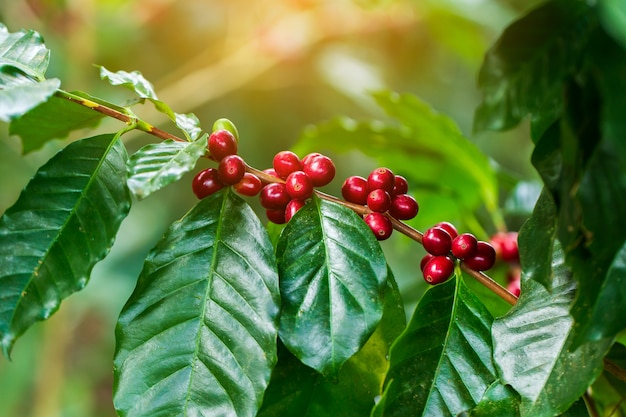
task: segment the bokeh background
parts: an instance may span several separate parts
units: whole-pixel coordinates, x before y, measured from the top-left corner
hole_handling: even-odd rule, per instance
[[[293,145],[305,127],[339,115],[374,118],[380,115],[368,92],[384,89],[415,94],[439,111],[452,117],[467,137],[492,158],[505,177],[533,180],[534,175],[528,159],[532,148],[525,125],[507,133],[472,135],[472,115],[481,98],[475,83],[483,55],[507,24],[539,1],[523,0],[273,0],[269,2],[245,0],[0,0],[0,20],[12,31],[31,28],[42,33],[52,54],[48,76],[61,78],[65,90],[81,90],[123,105],[131,95],[100,80],[96,64],[112,70],[138,70],[155,85],[158,96],[179,113],[194,112],[208,131],[216,118],[227,117],[236,123],[241,136],[240,153],[250,164],[261,169],[269,167],[274,154]],[[112,361],[116,318],[133,288],[145,255],[171,223],[196,203],[190,188],[192,173],[179,182],[134,205],[108,258],[96,266],[87,289],[67,299],[51,320],[33,327],[16,344],[11,362],[0,357],[0,417],[115,417],[112,401]],[[12,204],[37,168],[67,143],[94,132],[76,132],[69,139],[50,142],[43,149],[23,156],[19,138],[9,136],[7,124],[0,125],[0,213]],[[408,313],[424,289],[418,274],[421,249],[400,235],[382,244],[403,291]],[[366,175],[375,165],[356,150],[349,155],[332,155],[338,167],[336,185],[328,190],[338,195],[341,179],[353,174]],[[141,117],[167,130],[172,126],[147,104],[134,109]],[[130,152],[154,140],[151,136],[137,133],[123,137]],[[115,131],[123,126],[113,120],[103,122],[97,131]]]

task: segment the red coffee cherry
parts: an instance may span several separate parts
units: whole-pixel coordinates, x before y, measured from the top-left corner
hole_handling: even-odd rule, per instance
[[[476,252],[471,256],[467,257],[463,259],[463,263],[468,267],[477,271],[484,271],[490,269],[494,265],[496,257],[496,253],[493,247],[489,243],[482,241],[477,242]]]
[[[285,184],[281,183],[271,183],[264,186],[260,193],[260,203],[262,207],[272,210],[280,210],[284,211],[291,198],[287,192]]]
[[[281,151],[274,156],[273,161],[273,168],[280,178],[286,179],[289,174],[293,172],[302,170],[302,165],[300,160],[298,156],[294,153],[290,151]]]
[[[426,265],[434,256],[434,255],[427,253],[428,254],[424,255],[420,263],[420,270],[423,271]]]
[[[453,239],[458,236],[458,232],[456,228],[453,224],[449,222],[444,221],[436,224],[435,226],[441,227],[449,233],[451,238]]]
[[[351,176],[346,179],[343,184],[341,190],[343,198],[347,201],[353,203],[363,205],[367,204],[367,198],[369,193],[368,188],[367,181],[365,178],[358,176]]]
[[[399,175],[395,175],[394,183],[394,187],[392,192],[392,196],[404,194],[408,194],[408,183],[405,177]]]
[[[286,223],[285,213],[285,209],[266,209],[266,216],[268,220],[276,224],[282,224]]]
[[[372,171],[368,177],[367,182],[369,190],[382,189],[386,191],[390,194],[392,193],[395,185],[395,176],[391,170],[385,167],[381,167]]]
[[[239,182],[243,178],[246,171],[246,166],[244,160],[240,156],[236,155],[228,155],[223,158],[219,163],[218,168],[218,175],[221,182],[226,185],[233,185]]]
[[[236,192],[243,195],[252,197],[258,194],[261,190],[263,186],[262,181],[255,175],[251,173],[246,172],[241,180],[236,184],[233,187]]]
[[[194,178],[192,182],[192,189],[195,195],[200,199],[204,198],[218,191],[224,187],[223,183],[219,180],[218,175],[217,169],[213,168],[209,168],[199,172]]]
[[[367,199],[367,206],[373,211],[382,213],[387,211],[391,206],[391,198],[388,192],[381,189],[375,189],[368,194]]]
[[[508,283],[507,288],[509,292],[517,297],[519,297],[521,292],[521,283],[520,279],[516,279],[518,280],[513,280]]]
[[[305,202],[301,200],[291,200],[287,205],[285,211],[285,221],[288,223],[298,210],[299,211],[305,204]]]
[[[435,256],[427,262],[423,270],[423,274],[425,281],[433,285],[441,283],[450,278],[454,271],[454,261],[450,257],[444,256]]]
[[[399,220],[409,220],[417,216],[419,210],[419,206],[417,202],[411,195],[405,194],[399,194],[392,197],[391,206],[389,212],[393,217]]]
[[[491,237],[490,242],[496,251],[497,257],[506,262],[513,263],[519,262],[518,236],[518,232],[499,232]]]
[[[301,171],[294,171],[287,176],[285,184],[287,192],[292,199],[301,200],[305,200],[311,197],[314,188],[310,178],[305,172]]]
[[[477,245],[477,241],[476,237],[472,234],[468,233],[464,233],[456,237],[452,240],[452,245],[451,250],[453,255],[459,259],[463,259],[474,254],[476,251]]]
[[[331,159],[324,155],[317,153],[306,155],[302,160],[303,171],[309,176],[314,187],[321,187],[327,185],[334,179],[336,171],[335,166]]]
[[[368,225],[378,240],[384,240],[390,237],[393,231],[393,227],[391,222],[388,217],[381,213],[374,212],[367,214],[364,218],[365,223]]]
[[[422,238],[422,243],[427,252],[436,256],[446,255],[451,251],[452,240],[449,233],[444,229],[438,226],[434,226],[425,231]]]
[[[208,140],[208,147],[211,159],[220,162],[225,156],[237,154],[238,147],[236,138],[232,133],[227,130],[223,129],[211,133]]]

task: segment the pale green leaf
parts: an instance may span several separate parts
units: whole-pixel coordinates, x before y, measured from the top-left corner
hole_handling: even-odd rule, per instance
[[[137,198],[142,199],[168,185],[178,180],[186,173],[193,169],[198,159],[206,153],[207,139],[206,134],[194,142],[182,142],[170,140],[144,146],[130,158],[128,166],[128,186]]]

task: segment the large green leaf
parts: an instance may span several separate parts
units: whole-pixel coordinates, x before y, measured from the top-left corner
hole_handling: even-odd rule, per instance
[[[402,331],[406,323],[405,313],[399,291],[389,270],[383,315],[379,325],[362,349],[346,362],[335,380],[327,378],[303,364],[285,348],[279,349],[279,360],[271,379],[259,417],[325,417],[331,415],[335,417],[360,417],[368,415],[380,390],[389,363],[388,358],[389,347]]]
[[[599,37],[594,44],[593,54],[595,65],[593,73],[602,97],[599,126],[602,139],[590,155],[579,182],[574,198],[581,216],[581,242],[570,250],[568,258],[579,281],[580,293],[572,309],[579,341],[613,337],[626,327],[626,273],[626,224],[623,215],[626,211],[626,121],[622,114],[626,104],[626,98],[623,93],[626,89],[626,52],[609,37]],[[580,133],[583,129],[574,126],[581,141],[588,141],[595,132],[599,137],[598,127],[585,136]],[[592,112],[592,102],[585,111]],[[561,200],[569,198],[564,195]]]
[[[267,233],[250,207],[229,189],[224,189],[200,202],[178,222],[174,223],[148,256],[134,292],[121,313],[116,330],[117,342],[115,357],[115,406],[121,417],[147,416],[255,416],[260,405],[276,360],[277,323],[280,303],[275,257]]]
[[[157,110],[166,115],[183,131],[188,140],[192,141],[198,139],[201,134],[200,123],[197,117],[193,114],[187,114],[185,115],[176,113],[163,101],[159,100],[151,83],[138,71],[127,72],[123,71],[111,72],[104,67],[100,67],[100,74],[101,78],[116,86],[122,86],[132,91],[140,98],[150,100],[154,105]]]
[[[342,205],[315,198],[290,220],[282,233],[276,248],[283,306],[280,324],[280,337],[289,350],[305,364],[332,378],[336,376],[344,362],[361,349],[380,321],[383,309],[383,295],[386,285],[387,267],[384,255],[377,241],[369,228],[357,214]]]
[[[4,352],[8,356],[17,337],[38,320],[46,319],[59,308],[60,301],[86,286],[92,266],[108,253],[119,226],[130,208],[130,196],[125,179],[127,157],[125,148],[117,136],[103,135],[72,143],[39,169],[13,206],[0,219],[0,305],[0,343]]]
[[[10,123],[10,134],[20,135],[22,141],[24,153],[28,153],[40,148],[49,140],[66,138],[71,131],[84,128],[95,127],[104,115],[86,107],[81,106],[59,97],[53,96]]]
[[[193,142],[182,142],[170,140],[144,146],[130,158],[128,166],[128,184],[134,195],[141,199],[173,182],[177,181],[194,167],[198,159],[203,156],[206,151],[207,141],[207,133]]]
[[[498,192],[495,172],[487,157],[473,144],[464,137],[454,122],[444,115],[438,113],[415,96],[385,92],[374,95],[378,103],[391,117],[398,120],[399,124],[376,121],[357,122],[351,119],[343,118],[320,124],[305,130],[294,148],[295,153],[302,154],[326,148],[336,152],[347,152],[357,149],[374,158],[379,164],[388,166],[408,179],[411,186],[410,190],[419,196],[420,213],[416,221],[425,227],[446,219],[463,219],[483,205],[491,212],[496,212],[498,203]]]
[[[8,66],[17,69],[35,80],[42,81],[45,79],[45,73],[49,64],[50,52],[45,46],[42,37],[36,32],[31,30],[27,31],[23,30],[14,33],[10,33],[4,24],[0,23],[0,70],[4,70]]]
[[[556,241],[549,268],[534,268],[531,276],[523,275],[521,298],[507,315],[494,321],[492,328],[495,361],[501,381],[512,386],[521,396],[520,412],[522,416],[540,417],[557,415],[566,411],[585,391],[602,370],[603,357],[610,346],[610,340],[606,339],[576,347],[571,336],[574,322],[568,311],[575,294],[575,282],[564,262],[564,254]],[[539,272],[550,275],[550,292],[534,278]],[[523,272],[534,263],[546,263],[546,258],[535,259],[522,257]]]
[[[385,380],[385,390],[382,398],[373,411],[372,416],[454,416],[475,406],[496,378],[493,365],[490,328],[493,318],[481,302],[467,288],[461,278],[453,278],[445,283],[429,288],[419,302],[406,329],[392,346],[390,353],[390,368]]]
[[[503,130],[513,127],[524,117],[530,113],[535,117],[534,124],[547,126],[558,117],[563,83],[567,77],[574,73],[579,67],[589,36],[596,24],[593,12],[586,2],[577,0],[552,0],[544,3],[509,26],[487,53],[479,74],[479,86],[483,94],[483,101],[475,112],[474,131]],[[544,128],[535,129],[538,136]]]

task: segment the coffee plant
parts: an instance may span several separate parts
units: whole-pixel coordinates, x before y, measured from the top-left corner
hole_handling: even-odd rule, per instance
[[[490,160],[465,138],[453,122],[412,95],[383,92],[373,94],[388,121],[362,121],[340,118],[307,129],[292,150],[281,151],[264,167],[251,167],[238,152],[245,142],[232,121],[222,117],[207,125],[191,114],[175,114],[140,73],[99,69],[102,80],[130,90],[137,98],[124,106],[83,92],[62,90],[60,79],[45,77],[50,54],[38,32],[0,27],[0,116],[28,153],[71,132],[93,128],[106,116],[123,122],[121,130],[73,141],[42,166],[0,220],[0,347],[9,359],[17,339],[35,323],[49,318],[67,297],[87,286],[94,265],[106,257],[134,201],[140,200],[193,173],[188,189],[199,202],[169,228],[147,257],[135,288],[118,318],[114,364],[114,406],[120,416],[573,416],[626,415],[626,75],[626,6],[616,1],[549,0],[512,23],[487,52],[477,80],[484,99],[475,112],[474,131],[507,130],[528,119],[534,148],[532,163],[544,183],[533,210],[519,230],[506,230],[499,211],[498,178]],[[380,245],[394,233],[427,250],[414,277],[431,283],[406,322],[402,295]],[[342,153],[358,146],[381,165],[370,172],[337,179],[335,162],[319,149]],[[448,217],[457,210],[482,213],[474,218],[500,230],[484,237],[451,224]],[[131,106],[147,102],[168,117],[176,134],[158,128],[135,115]],[[411,223],[430,202],[450,199],[422,234]],[[122,139],[132,129],[153,140],[130,156]],[[507,281],[490,278],[493,265],[507,269]],[[333,181],[341,184],[341,197],[320,190]],[[202,157],[210,168],[195,168]],[[506,302],[513,307],[493,308]]]

